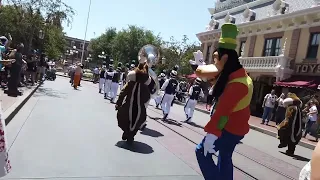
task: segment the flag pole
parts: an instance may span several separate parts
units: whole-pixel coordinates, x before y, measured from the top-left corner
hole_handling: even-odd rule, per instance
[[[86,41],[87,32],[89,20],[91,8],[91,1],[93,0],[89,0],[89,7],[88,11],[87,18],[86,26],[84,39],[82,51],[81,62],[80,60],[81,64],[82,64],[84,56],[85,47]]]

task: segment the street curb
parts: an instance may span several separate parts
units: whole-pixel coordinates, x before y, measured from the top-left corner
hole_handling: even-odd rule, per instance
[[[277,137],[277,133],[260,127],[252,125],[249,124],[250,128],[251,129],[259,132],[276,138]],[[316,145],[311,144],[307,142],[301,141],[300,140],[299,145],[306,148],[314,150],[312,149],[314,149]],[[202,109],[196,108],[194,109],[203,113],[209,114],[211,113],[207,111]],[[177,104],[183,106],[184,106],[184,104],[180,102],[176,102],[175,100],[175,104]],[[201,126],[202,125],[198,125],[200,126],[203,128],[205,128]]]
[[[25,99],[19,100],[16,102],[11,106],[3,113],[5,117],[6,114],[8,114],[5,118],[5,123],[7,126],[14,117],[20,110],[24,105],[31,97],[41,85],[42,84],[38,84],[26,97],[23,98]]]
[[[57,74],[56,72],[57,77],[58,76],[69,78],[69,76],[67,75]],[[81,79],[81,81],[85,81],[92,82],[94,81],[86,79]]]

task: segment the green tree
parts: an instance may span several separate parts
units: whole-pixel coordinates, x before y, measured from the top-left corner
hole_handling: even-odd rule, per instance
[[[46,28],[45,33],[46,31],[44,45],[45,52],[49,59],[57,59],[61,56],[64,51],[66,42],[64,38],[64,34],[61,28],[54,25],[48,25]]]
[[[46,51],[51,52],[49,53],[55,57],[58,55],[53,55],[54,49],[47,49],[50,48],[55,48],[55,46],[59,46],[59,44],[53,44],[53,42],[59,42],[51,40],[54,38],[48,36],[61,37],[62,29],[61,23],[66,21],[68,25],[72,21],[72,17],[74,14],[74,10],[69,6],[60,0],[7,0],[3,2],[8,5],[6,5],[1,8],[0,19],[1,26],[0,32],[3,34],[11,33],[13,40],[13,46],[20,42],[24,43],[26,52],[29,52],[32,48],[41,49],[45,48]],[[39,39],[39,32],[40,30],[44,31],[46,38],[43,40]],[[48,40],[49,42],[45,42]]]
[[[192,74],[192,70],[190,65],[189,62],[190,59],[194,59],[193,54],[193,52],[197,51],[200,47],[195,44],[197,43],[189,43],[189,38],[185,35],[184,35],[181,41],[175,40],[172,36],[169,41],[165,42],[163,42],[162,51],[161,49],[162,55],[166,60],[166,63],[164,64],[159,65],[159,69],[158,70],[159,72],[163,70],[164,69],[172,69],[177,64],[180,68],[178,72],[178,74],[185,75]]]
[[[143,46],[149,44],[151,44],[157,47],[160,47],[161,43],[161,39],[159,35],[155,35],[152,31],[144,29],[145,28],[134,26],[135,25],[131,25],[126,29],[122,29],[124,30],[119,31],[113,42],[112,51],[112,55],[115,60],[124,63],[128,63],[132,61],[130,60],[137,60],[138,53]]]
[[[92,53],[93,57],[93,61],[95,61],[99,60],[98,56],[101,55],[102,52],[105,52],[105,54],[110,55],[112,54],[112,47],[113,41],[117,35],[117,33],[116,28],[111,27],[111,28],[106,29],[105,33],[104,33],[97,38],[91,40],[90,45],[93,52]]]

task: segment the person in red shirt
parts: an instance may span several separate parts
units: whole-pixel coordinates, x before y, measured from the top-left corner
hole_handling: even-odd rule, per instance
[[[212,95],[215,103],[213,113],[210,120],[207,124],[204,129],[207,133],[201,143],[197,145],[196,152],[197,160],[203,175],[206,180],[233,180],[233,170],[232,155],[235,147],[240,141],[249,131],[249,126],[248,122],[250,117],[250,111],[249,107],[253,91],[253,84],[251,79],[247,74],[245,70],[240,63],[237,53],[235,50],[237,46],[236,37],[238,33],[238,29],[236,25],[230,23],[226,23],[221,27],[222,31],[217,50],[213,53],[214,65],[199,65],[196,71],[197,76],[206,80],[217,79],[213,89]],[[219,151],[218,164],[216,165],[212,158],[212,155]]]

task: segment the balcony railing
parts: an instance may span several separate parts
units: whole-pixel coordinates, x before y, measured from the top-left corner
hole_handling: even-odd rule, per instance
[[[290,67],[290,58],[283,56],[269,56],[265,57],[241,57],[239,58],[240,62],[243,66],[248,72],[278,72],[279,69],[286,69]]]

